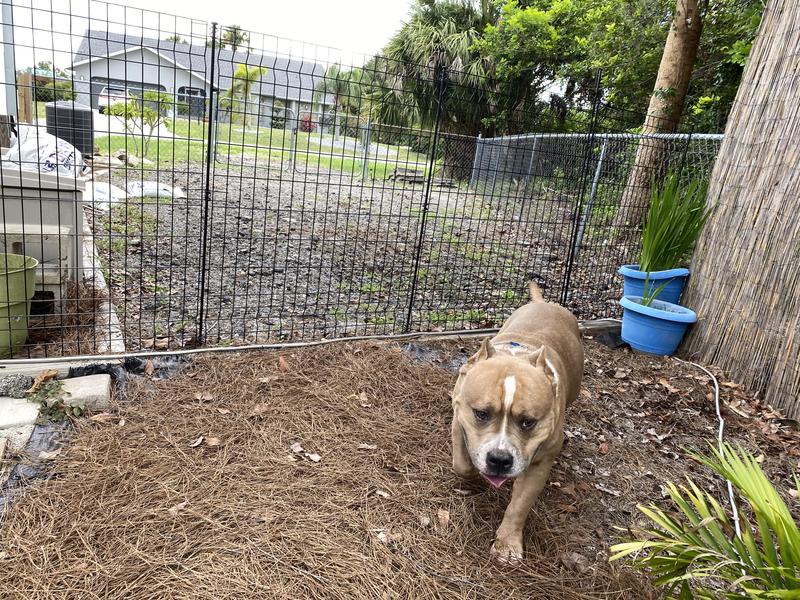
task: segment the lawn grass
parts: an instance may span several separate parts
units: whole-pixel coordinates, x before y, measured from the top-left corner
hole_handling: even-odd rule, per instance
[[[289,130],[261,127],[244,127],[240,124],[218,123],[215,137],[217,141],[216,150],[217,161],[246,157],[257,161],[278,162],[283,163],[291,160],[293,138]],[[166,125],[173,136],[154,136],[147,145],[146,158],[164,166],[178,162],[201,162],[205,159],[208,128],[206,123],[184,119],[175,119]],[[337,170],[358,176],[363,172],[362,151],[355,147],[332,147],[332,136],[298,131],[295,152],[297,163],[306,167]],[[379,148],[388,150],[389,156],[369,156],[369,177],[376,179],[386,179],[398,165],[426,170],[427,157],[403,146],[390,146],[380,143]],[[95,143],[103,154],[111,154],[121,150],[140,153],[142,137],[120,134],[96,137]],[[355,142],[354,138],[341,137],[339,141]]]

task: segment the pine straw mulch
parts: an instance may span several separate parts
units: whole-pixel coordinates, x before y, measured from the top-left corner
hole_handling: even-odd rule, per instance
[[[6,599],[93,598],[160,599],[309,598],[654,598],[647,581],[622,564],[608,564],[608,548],[621,534],[613,528],[639,523],[635,503],[662,499],[662,482],[689,474],[702,484],[723,489],[709,474],[687,458],[682,446],[699,447],[716,432],[716,422],[704,375],[688,365],[588,344],[584,392],[569,412],[565,450],[528,522],[525,564],[514,569],[495,566],[488,561],[489,546],[510,494],[459,480],[449,471],[449,392],[454,381],[453,367],[477,346],[478,340],[425,344],[426,360],[417,360],[395,343],[339,345],[293,352],[210,356],[198,359],[173,379],[133,385],[118,414],[78,420],[73,441],[55,460],[52,479],[34,484],[11,506],[0,529],[0,589]],[[766,469],[782,488],[788,488],[800,446],[790,423],[728,383],[723,388],[730,439],[762,452]]]
[[[58,356],[72,356],[97,353],[99,348],[98,328],[103,326],[97,321],[103,312],[103,305],[108,299],[107,291],[93,286],[71,282],[67,285],[62,304],[53,313],[30,317],[28,338],[25,345],[15,354],[15,358],[34,358]]]

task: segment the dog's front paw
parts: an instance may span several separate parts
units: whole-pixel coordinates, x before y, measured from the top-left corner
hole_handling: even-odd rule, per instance
[[[490,552],[492,560],[497,563],[507,565],[517,565],[523,560],[523,550],[522,535],[519,536],[512,536],[498,537],[492,546]]]

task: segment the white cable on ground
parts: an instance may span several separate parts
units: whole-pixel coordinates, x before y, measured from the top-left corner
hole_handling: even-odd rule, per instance
[[[725,422],[720,409],[720,392],[718,380],[708,369],[701,365],[690,361],[686,361],[676,357],[672,357],[677,361],[695,366],[705,372],[711,379],[714,385],[715,395],[715,407],[719,425],[717,437],[719,451],[723,458],[725,454],[724,450],[723,441]],[[740,540],[742,536],[741,534],[740,521],[738,511],[734,496],[732,483],[726,479],[727,486],[730,504],[731,504],[736,534]]]

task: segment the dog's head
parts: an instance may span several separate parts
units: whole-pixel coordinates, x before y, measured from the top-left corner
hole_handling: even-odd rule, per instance
[[[475,355],[462,367],[453,398],[454,416],[463,431],[467,449],[473,463],[480,473],[496,487],[500,487],[506,480],[519,476],[527,469],[544,443],[549,440],[558,426],[561,406],[558,400],[559,384],[557,372],[545,346],[526,356],[512,356],[496,353],[488,340]]]

